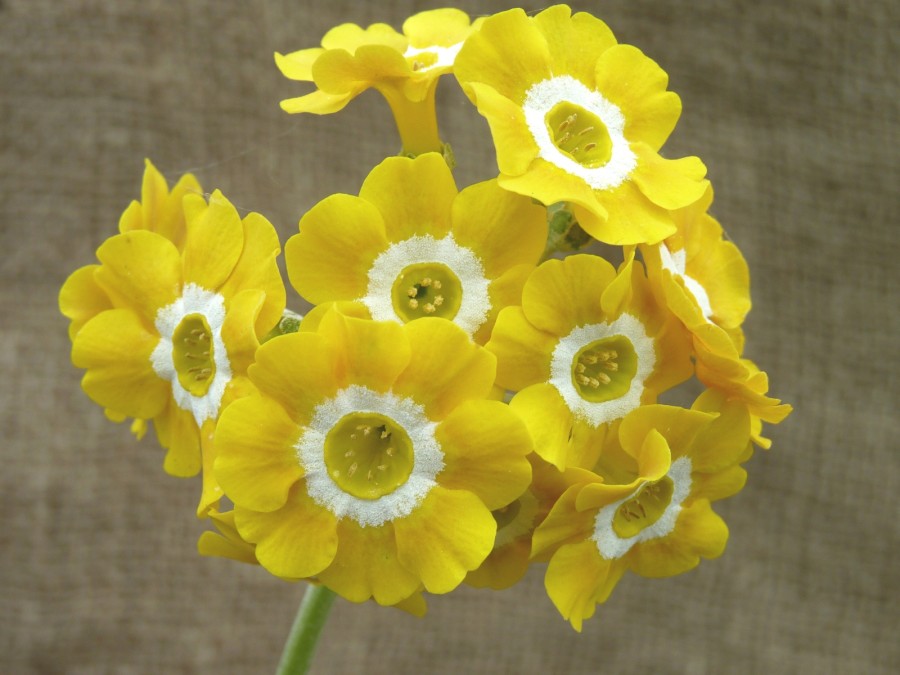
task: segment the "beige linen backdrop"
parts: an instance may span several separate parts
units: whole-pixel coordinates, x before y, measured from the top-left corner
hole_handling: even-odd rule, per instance
[[[771,431],[775,449],[752,458],[748,488],[718,507],[732,530],[724,557],[669,581],[627,577],[579,636],[559,617],[544,593],[541,567],[508,592],[461,590],[432,600],[424,620],[370,604],[336,603],[314,667],[320,673],[900,673],[898,645],[898,267],[898,4],[893,0],[714,0],[606,0],[573,4],[606,20],[621,41],[635,44],[663,66],[684,103],[683,117],[664,153],[701,156],[717,189],[714,211],[751,265],[754,307],[747,323],[748,353],[770,373],[773,393],[796,405],[795,415]],[[119,214],[139,192],[144,157],[152,158],[170,182],[191,169],[208,191],[220,187],[241,210],[265,213],[286,241],[304,211],[333,192],[356,193],[367,171],[399,147],[386,104],[371,91],[332,117],[287,116],[277,102],[304,89],[276,72],[271,53],[315,46],[327,29],[341,22],[402,24],[404,17],[441,4],[406,0],[376,2],[277,0],[0,0],[0,515],[0,673],[272,673],[303,590],[255,567],[197,556],[194,543],[204,526],[192,516],[200,482],[167,477],[152,433],[139,444],[82,394],[55,296],[73,269],[93,261],[96,247],[116,230]],[[447,77],[439,93],[442,133],[456,150],[460,186],[495,174],[489,129]],[[510,3],[461,1],[472,16],[506,9]]]

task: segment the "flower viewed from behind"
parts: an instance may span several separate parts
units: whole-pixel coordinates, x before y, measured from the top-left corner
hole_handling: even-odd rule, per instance
[[[563,260],[549,260],[536,269],[524,287],[521,306],[502,310],[487,346],[498,358],[498,384],[517,393],[509,405],[525,419],[539,455],[562,471],[571,463],[568,457],[576,425],[594,429],[620,419],[633,409],[655,401],[657,395],[691,377],[690,340],[673,315],[655,301],[641,264],[629,259],[618,272],[604,259],[588,255],[573,255]]]
[[[87,395],[115,415],[153,421],[159,441],[168,450],[163,467],[175,476],[193,476],[201,470],[201,445],[211,454],[209,436],[222,408],[250,387],[245,374],[261,338],[276,324],[284,308],[285,294],[275,260],[281,249],[274,228],[259,214],[251,213],[242,220],[230,202],[216,190],[208,202],[198,194],[184,196],[185,231],[183,250],[165,236],[148,229],[130,229],[107,240],[96,252],[101,264],[92,269],[93,282],[108,296],[110,306],[87,321],[73,337],[72,362],[86,371],[81,384]],[[214,486],[204,485],[213,492],[203,497],[207,507],[214,499]]]
[[[466,42],[457,59],[454,74],[490,125],[496,149],[502,187],[534,198],[547,205],[570,202],[581,226],[594,237],[609,244],[656,243],[676,232],[667,210],[682,208],[700,199],[706,190],[705,167],[696,156],[667,161],[658,154],[681,114],[680,97],[666,90],[668,75],[634,46],[620,45],[603,22],[585,13],[572,15],[567,5],[555,5],[531,18],[518,8],[488,18]]]
[[[710,508],[710,502],[736,494],[744,485],[746,473],[737,463],[746,457],[751,422],[745,408],[732,404],[720,410],[706,412],[707,402],[702,396],[692,410],[660,405],[644,406],[629,413],[618,427],[618,434],[610,434],[594,468],[597,473],[584,472],[581,480],[566,491],[534,534],[533,553],[540,556],[552,552],[545,579],[546,590],[560,613],[580,632],[583,620],[593,615],[596,604],[604,602],[627,570],[649,578],[678,575],[695,567],[701,558],[715,558],[722,554],[729,534],[726,525]]]
[[[418,13],[406,20],[401,34],[386,24],[378,23],[365,28],[349,23],[332,28],[323,38],[321,47],[304,49],[275,57],[278,68],[289,79],[315,83],[317,90],[303,96],[282,101],[282,108],[289,113],[327,114],[339,111],[358,95],[369,88],[375,88],[383,95],[391,107],[402,141],[404,154],[415,155],[431,151],[442,152],[443,146],[439,138],[435,113],[435,91],[439,77],[452,71],[456,56],[465,39],[475,28],[466,14],[458,9],[447,8]]]
[[[500,309],[520,302],[522,286],[542,254],[547,237],[546,210],[526,198],[500,189],[494,180],[478,183],[458,192],[449,168],[439,154],[429,152],[414,159],[399,157],[386,159],[370,173],[357,196],[334,194],[313,207],[300,221],[300,231],[287,242],[285,254],[290,282],[304,298],[317,305],[337,301],[355,301],[358,313],[379,320],[391,320],[403,323],[425,317],[440,317],[453,321],[480,344],[486,342]]]
[[[487,399],[494,384],[495,358],[449,321],[430,317],[404,325],[352,318],[332,309],[320,319],[316,332],[306,331],[274,338],[261,346],[249,374],[259,393],[234,402],[224,411],[216,432],[216,477],[234,504],[234,524],[243,539],[254,545],[258,562],[275,575],[292,579],[313,577],[347,599],[358,602],[373,598],[382,605],[395,605],[423,588],[432,593],[449,593],[490,554],[497,529],[491,512],[516,500],[530,484],[530,439],[519,418],[502,402]]]

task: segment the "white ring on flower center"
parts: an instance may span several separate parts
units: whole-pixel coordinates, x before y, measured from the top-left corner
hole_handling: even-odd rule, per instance
[[[436,46],[431,46],[420,48],[416,48],[409,44],[403,56],[406,58],[414,57],[420,54],[432,54],[436,56],[435,63],[420,68],[414,71],[420,73],[426,72],[437,68],[453,66],[456,57],[463,46],[463,41],[446,47]]]
[[[312,419],[295,446],[300,463],[304,471],[308,494],[318,504],[327,509],[338,518],[349,517],[363,527],[376,527],[408,515],[414,511],[436,483],[435,478],[444,466],[443,453],[435,435],[436,424],[426,417],[424,407],[410,398],[401,398],[392,393],[380,393],[359,385],[351,385],[316,407]],[[390,493],[373,500],[356,497],[342,490],[329,474],[325,461],[325,441],[328,434],[344,417],[352,413],[371,413],[384,416],[403,429],[409,438],[413,449],[413,468],[406,481]]]
[[[708,322],[712,322],[713,311],[709,297],[704,287],[695,279],[686,274],[686,251],[683,247],[674,253],[662,242],[659,246],[659,251],[662,268],[667,270],[673,275],[682,279],[687,289],[697,302],[704,317]]]
[[[406,240],[394,243],[374,260],[368,272],[367,294],[359,300],[367,306],[374,320],[404,322],[394,310],[392,294],[393,284],[404,268],[413,264],[430,263],[440,263],[450,269],[460,282],[461,304],[453,322],[472,336],[485,322],[492,307],[489,292],[490,281],[486,279],[483,266],[477,255],[470,249],[456,244],[452,233],[439,240],[429,235],[414,236]]]
[[[692,463],[689,457],[683,456],[672,463],[666,476],[673,481],[673,493],[669,504],[658,520],[632,537],[624,538],[619,537],[613,528],[613,523],[617,510],[621,505],[637,496],[641,488],[626,497],[602,508],[597,514],[592,538],[602,558],[609,560],[621,558],[636,544],[653,539],[664,537],[673,532],[683,502],[690,494],[692,483],[691,475]]]
[[[154,372],[161,378],[171,383],[174,400],[179,408],[192,414],[199,428],[206,419],[215,419],[218,415],[225,389],[232,377],[230,364],[221,334],[226,312],[223,295],[206,290],[193,282],[184,286],[181,297],[169,305],[158,310],[155,320],[155,325],[161,339],[152,353],[150,359]],[[215,372],[204,396],[196,396],[187,391],[180,383],[173,359],[173,334],[183,319],[192,314],[202,314],[210,329],[213,361],[215,365]]]
[[[615,188],[625,181],[637,164],[637,159],[624,135],[625,119],[619,108],[599,93],[591,90],[572,76],[559,76],[534,84],[528,89],[523,105],[523,111],[527,125],[539,149],[539,157],[572,174],[581,178],[594,189],[603,190]],[[570,103],[581,107],[599,117],[606,127],[612,145],[610,159],[601,167],[589,168],[582,165],[560,150],[554,143],[546,122],[546,115],[559,103]]]
[[[620,418],[640,405],[646,379],[653,371],[656,361],[656,357],[653,339],[648,336],[644,326],[638,318],[624,313],[612,323],[591,324],[577,327],[559,341],[554,350],[551,361],[551,373],[549,381],[558,391],[573,414],[595,427]],[[620,335],[630,341],[635,351],[637,362],[637,369],[626,393],[615,399],[597,402],[588,401],[580,395],[573,382],[572,373],[573,361],[580,350],[595,341]]]

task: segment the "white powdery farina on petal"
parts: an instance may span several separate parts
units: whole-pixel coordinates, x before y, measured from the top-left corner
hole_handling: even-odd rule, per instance
[[[368,274],[367,294],[358,300],[366,305],[374,320],[403,322],[394,309],[392,297],[393,285],[398,276],[407,266],[424,263],[440,263],[450,269],[458,278],[461,288],[461,303],[453,322],[472,336],[487,319],[492,306],[489,293],[490,281],[485,278],[484,268],[478,256],[470,249],[457,244],[451,233],[440,240],[428,235],[414,236],[403,241],[394,243],[374,260]]]
[[[653,371],[656,361],[654,342],[647,334],[643,324],[635,316],[625,313],[611,323],[591,324],[577,327],[559,341],[552,354],[550,383],[556,388],[573,414],[595,427],[620,418],[640,405],[646,379]],[[606,401],[596,402],[585,400],[578,391],[573,381],[572,371],[574,360],[580,350],[595,341],[615,336],[623,336],[629,340],[637,356],[637,368],[628,390],[620,397]]]
[[[658,520],[632,537],[626,538],[619,537],[613,528],[613,521],[619,507],[637,496],[639,490],[624,498],[600,509],[595,519],[593,539],[601,556],[605,559],[610,560],[622,558],[635,544],[667,536],[673,531],[683,502],[690,494],[692,483],[691,475],[692,465],[690,458],[682,457],[672,463],[667,476],[673,483],[673,491],[670,502]]]
[[[435,478],[444,467],[443,453],[435,435],[436,424],[426,417],[424,407],[409,398],[402,398],[391,393],[380,393],[358,385],[351,385],[316,407],[312,419],[295,447],[304,472],[308,494],[318,504],[327,509],[338,518],[349,517],[363,527],[376,527],[408,515],[414,511],[436,483]],[[409,438],[413,449],[413,468],[406,481],[390,493],[375,499],[362,499],[347,493],[338,486],[329,474],[325,460],[325,441],[329,432],[347,415],[361,412],[382,415],[403,429]]]
[[[403,57],[410,58],[423,54],[428,54],[435,55],[436,59],[433,64],[415,69],[415,72],[423,73],[437,68],[453,66],[456,57],[463,46],[463,41],[446,47],[435,46],[431,46],[420,48],[416,48],[411,45],[405,50]]]
[[[703,286],[696,280],[686,274],[686,251],[683,247],[674,253],[662,242],[659,246],[659,251],[662,268],[668,270],[672,275],[682,279],[687,289],[696,300],[704,317],[708,322],[712,321],[713,312],[708,294]]]
[[[156,313],[155,326],[161,338],[150,358],[153,369],[159,377],[171,383],[174,400],[180,409],[191,412],[199,428],[207,419],[215,419],[218,415],[224,392],[232,376],[230,364],[221,334],[226,312],[223,295],[206,290],[194,283],[188,283],[183,289],[182,296]],[[211,332],[211,343],[215,372],[204,396],[196,396],[187,391],[180,383],[173,359],[173,334],[186,315],[203,315]]]
[[[570,174],[580,177],[593,189],[604,190],[615,188],[625,181],[637,164],[637,159],[624,135],[625,119],[619,108],[596,91],[591,90],[581,82],[570,76],[559,76],[532,85],[526,93],[523,110],[527,125],[539,149],[539,156]],[[554,143],[545,117],[560,103],[570,103],[581,107],[597,116],[606,127],[612,146],[611,155],[607,163],[602,166],[594,168],[585,167],[560,150]]]

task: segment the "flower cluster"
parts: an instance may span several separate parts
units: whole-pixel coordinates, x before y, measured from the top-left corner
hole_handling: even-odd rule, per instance
[[[260,565],[277,577],[320,583],[355,603],[370,600],[422,614],[426,593],[447,593],[462,584],[500,589],[517,583],[531,563],[545,563],[548,597],[578,631],[627,571],[652,578],[679,574],[723,552],[729,531],[710,505],[741,490],[754,446],[769,448],[762,423],[779,423],[791,409],[768,395],[768,376],[744,355],[743,322],[750,308],[748,265],[709,211],[714,194],[699,158],[666,159],[659,153],[682,111],[662,69],[635,47],[620,44],[601,20],[559,4],[532,16],[516,9],[474,21],[455,8],[425,12],[406,20],[401,34],[385,24],[337,26],[318,47],[275,56],[278,67],[289,79],[314,83],[315,91],[281,102],[287,113],[335,113],[368,87],[380,91],[394,112],[403,150],[372,169],[356,195],[331,194],[303,215],[284,252],[289,284],[313,307],[303,318],[285,310],[285,289],[276,262],[281,247],[274,228],[259,214],[241,215],[219,191],[206,195],[190,174],[172,188],[148,161],[140,200],[127,207],[117,233],[98,248],[98,261],[71,274],[60,294],[85,392],[116,422],[131,417],[138,437],[152,424],[172,476],[203,475],[197,515],[216,526],[199,537],[199,552]],[[434,94],[440,76],[452,74],[488,123],[496,151],[498,177],[459,189],[452,174],[452,153],[437,131]],[[658,404],[659,397],[696,377],[704,391],[689,408]],[[595,239],[621,255],[614,261],[585,251]]]

